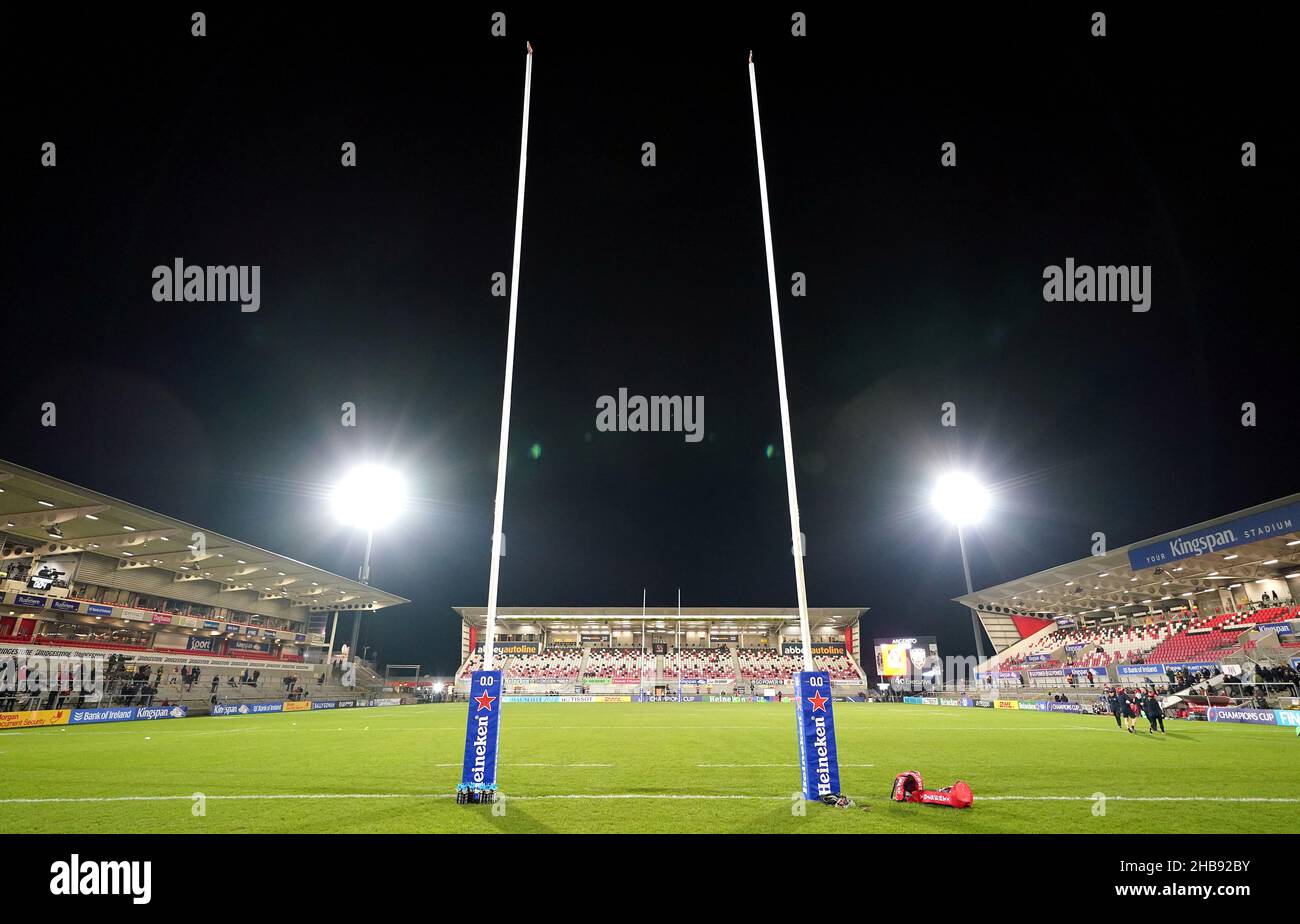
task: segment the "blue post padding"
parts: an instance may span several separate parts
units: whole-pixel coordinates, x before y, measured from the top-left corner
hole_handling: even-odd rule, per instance
[[[498,731],[499,727],[502,683],[502,671],[473,671],[471,680],[462,780],[457,790],[475,792],[497,790]]]
[[[829,676],[824,670],[797,673],[795,688],[803,794],[807,800],[819,800],[823,795],[840,793],[840,785]]]

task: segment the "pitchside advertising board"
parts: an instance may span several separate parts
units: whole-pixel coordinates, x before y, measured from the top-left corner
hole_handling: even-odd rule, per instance
[[[1072,676],[1078,678],[1088,679],[1090,676],[1094,681],[1100,679],[1104,681],[1107,677],[1106,667],[1086,668],[1072,668],[1044,668],[1027,670],[1028,675],[1035,678]]]
[[[1293,532],[1300,526],[1300,501],[1262,513],[1239,518],[1224,524],[1183,534],[1176,537],[1133,549],[1128,552],[1131,568],[1136,571],[1166,564],[1246,543]]]
[[[472,792],[495,791],[497,787],[497,755],[502,683],[502,672],[498,670],[472,672],[462,777],[458,790]]]
[[[1167,663],[1132,665],[1120,665],[1116,667],[1117,672],[1121,679],[1128,677],[1140,677],[1165,676],[1168,670],[1184,670],[1192,672],[1208,669],[1216,672],[1219,668],[1218,662],[1182,662],[1180,663]]]
[[[1209,707],[1207,717],[1210,722],[1227,722],[1264,725],[1273,725],[1300,728],[1300,710],[1260,709],[1243,707]]]
[[[170,706],[113,707],[83,709],[78,708],[70,710],[68,724],[99,724],[126,721],[169,719],[176,718],[185,718],[188,713],[187,707],[176,705]]]
[[[309,700],[273,701],[217,704],[212,707],[211,716],[254,715],[332,709],[384,707],[401,705],[400,697],[347,700]]]
[[[109,707],[81,709],[38,710],[0,713],[0,729],[8,729],[60,725],[99,724],[113,722],[183,718],[188,714],[185,706],[142,706],[138,707]]]
[[[797,673],[795,689],[803,795],[808,800],[820,800],[823,795],[840,793],[840,785],[829,676],[828,672],[808,671]]]

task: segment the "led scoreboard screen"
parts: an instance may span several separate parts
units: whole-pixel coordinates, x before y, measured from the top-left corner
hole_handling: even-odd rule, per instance
[[[875,659],[878,676],[884,679],[909,677],[919,678],[926,672],[938,667],[939,659],[936,639],[932,636],[878,638],[874,640]]]

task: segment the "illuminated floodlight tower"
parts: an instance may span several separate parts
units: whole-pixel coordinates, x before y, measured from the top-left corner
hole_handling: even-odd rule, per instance
[[[936,483],[931,498],[932,505],[941,515],[956,527],[958,537],[967,592],[968,596],[974,593],[964,536],[964,527],[976,524],[984,518],[989,506],[989,492],[974,476],[964,472],[948,472],[941,476]],[[978,661],[983,663],[984,657],[978,616],[973,606],[970,611]]]
[[[369,584],[371,556],[375,531],[388,526],[398,518],[406,507],[407,490],[404,478],[397,472],[380,465],[368,464],[353,469],[335,486],[330,499],[331,508],[336,519],[345,526],[362,529],[366,532],[365,550],[358,576],[360,583]],[[361,611],[357,611],[354,623],[349,657],[354,658],[358,639]],[[338,610],[335,610],[327,657],[327,664],[333,653],[334,631],[337,627]]]

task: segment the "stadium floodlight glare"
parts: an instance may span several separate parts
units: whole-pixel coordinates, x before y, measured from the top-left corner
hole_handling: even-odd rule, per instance
[[[368,464],[352,469],[336,486],[331,497],[331,508],[339,522],[352,527],[365,529],[367,535],[364,555],[357,579],[364,584],[369,584],[371,554],[375,529],[390,525],[406,507],[407,493],[405,481],[399,473],[380,465]],[[327,663],[332,659],[338,620],[338,608],[334,612],[327,650]],[[354,659],[359,635],[360,613],[354,619],[349,657]]]
[[[384,527],[396,519],[405,507],[407,497],[405,481],[397,472],[378,465],[364,465],[352,470],[336,485],[331,500],[333,512],[340,523],[372,531]]]
[[[973,595],[973,588],[964,537],[963,527],[977,523],[982,520],[989,506],[989,494],[979,481],[969,474],[961,472],[949,472],[939,478],[931,496],[932,504],[939,513],[956,526],[961,554],[963,569],[968,596]],[[975,609],[971,607],[972,624],[978,661],[983,663],[984,657],[978,616]]]
[[[963,472],[949,472],[939,478],[932,495],[932,502],[937,511],[951,522],[959,527],[978,523],[988,510],[989,500],[988,491],[973,477]]]

